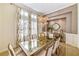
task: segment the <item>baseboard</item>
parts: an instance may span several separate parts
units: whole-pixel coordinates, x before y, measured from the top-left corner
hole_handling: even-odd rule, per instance
[[[8,48],[2,50],[0,50],[0,54],[1,54],[8,51]],[[14,49],[16,48],[15,46]]]
[[[6,49],[0,50],[0,53],[2,53],[6,51],[8,51],[7,47]]]
[[[71,45],[72,44],[65,43],[68,45],[75,48],[79,49],[79,47]]]

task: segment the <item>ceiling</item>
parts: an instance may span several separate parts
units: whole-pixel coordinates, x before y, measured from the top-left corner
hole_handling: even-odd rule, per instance
[[[48,14],[52,12],[54,12],[61,9],[65,8],[74,4],[75,3],[24,3],[24,5],[29,7],[35,10],[44,14],[44,15]]]

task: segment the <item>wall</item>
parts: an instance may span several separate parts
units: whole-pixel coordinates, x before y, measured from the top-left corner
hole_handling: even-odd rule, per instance
[[[79,38],[79,2],[77,5],[77,10],[78,8],[77,12],[78,12],[77,14],[78,22],[77,21],[78,25],[78,37]],[[78,39],[77,43],[78,43],[78,48],[79,46],[79,39]]]
[[[65,29],[67,33],[72,33],[71,30],[72,32],[71,26],[72,22],[71,24],[72,20],[71,21],[72,16],[71,18],[72,13],[70,12],[68,12],[68,13],[57,16],[56,16],[52,18],[50,18],[51,20],[56,19],[66,18],[66,29]]]
[[[59,18],[66,17],[66,32],[67,30],[66,37],[66,43],[79,48],[79,4],[75,4],[75,5],[62,9],[47,15],[49,18],[49,20],[54,19],[58,18],[57,19]]]
[[[54,19],[59,18],[66,17],[66,29],[68,33],[78,34],[76,33],[78,33],[77,26],[77,4],[74,5],[63,9],[62,9],[52,13],[46,15],[49,17],[49,20],[53,19],[56,18]]]
[[[77,43],[79,38],[78,34],[76,34],[66,33],[66,44],[72,45],[73,46],[79,48],[79,44],[78,46],[79,43]]]
[[[57,23],[60,25],[60,29],[58,30],[63,29],[65,33],[66,31],[66,18],[62,18],[58,19],[53,19],[53,21],[49,21],[50,25],[54,25],[52,24]]]
[[[0,51],[6,50],[8,46],[9,42],[10,43],[15,47],[16,39],[16,31],[17,25],[16,27],[17,17],[17,13],[16,15],[17,11],[17,8],[14,6],[6,3],[4,4],[5,3],[0,3]]]

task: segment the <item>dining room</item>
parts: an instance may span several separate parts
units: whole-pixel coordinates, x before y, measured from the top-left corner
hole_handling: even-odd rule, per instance
[[[1,18],[0,23],[0,56],[79,56],[79,37],[78,33],[79,31],[78,27],[79,29],[78,22],[79,22],[78,19],[78,12],[79,4],[75,3],[77,4],[71,3],[0,3],[0,20]]]

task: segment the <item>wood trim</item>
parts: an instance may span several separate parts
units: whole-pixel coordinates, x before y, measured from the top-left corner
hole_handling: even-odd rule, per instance
[[[47,20],[47,22],[58,20],[62,19],[66,19],[66,17],[62,17],[64,18],[59,18],[55,19]]]
[[[49,18],[57,17],[58,16],[70,13],[72,13],[72,11],[70,11],[66,13],[63,13],[56,15],[48,17]]]

